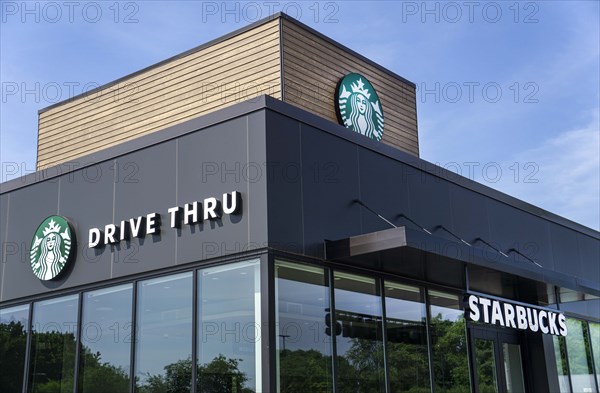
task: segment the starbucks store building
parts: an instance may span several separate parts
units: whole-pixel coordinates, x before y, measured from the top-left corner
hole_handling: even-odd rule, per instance
[[[0,390],[4,392],[114,393],[271,392],[447,392],[597,392],[600,379],[600,233],[419,159],[415,84],[283,14],[278,14],[69,100],[39,111],[37,172],[0,184],[0,236],[2,247],[0,278]]]

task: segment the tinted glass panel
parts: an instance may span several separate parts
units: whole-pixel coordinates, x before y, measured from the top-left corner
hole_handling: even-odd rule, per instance
[[[76,346],[78,301],[78,295],[69,296],[35,303],[33,307],[32,342],[29,378],[29,391],[36,392],[73,393]]]
[[[339,392],[385,392],[385,379],[382,334],[382,319],[381,300],[375,279],[367,277],[336,272],[334,276],[335,298],[335,320],[341,324],[341,331],[336,340],[337,352],[337,384]]]
[[[105,392],[122,393],[129,392],[130,349],[131,345],[132,284],[84,293],[83,298],[83,310],[81,333],[81,352],[80,356],[79,391],[85,393]]]
[[[468,360],[464,314],[462,304],[458,296],[435,291],[428,291],[430,307],[432,350],[436,392],[461,393],[470,392],[469,368]]]
[[[566,345],[564,337],[553,336],[555,358],[558,377],[559,387],[561,393],[570,393],[569,373],[567,360],[566,349]]]
[[[571,318],[567,318],[567,322],[568,334],[566,338],[568,356],[572,387],[574,393],[585,393],[596,392],[592,359],[590,351],[589,340],[587,329],[587,322]]]
[[[138,392],[159,392],[180,393],[191,391],[192,362],[191,358],[192,338],[192,272],[143,281],[138,284],[137,316],[136,357],[136,384]]]
[[[600,386],[600,323],[594,323],[590,322],[589,325],[591,341],[594,361],[595,369],[595,373],[598,384]]]
[[[503,366],[505,374],[507,393],[525,393],[525,384],[523,374],[521,359],[521,350],[520,345],[506,343],[502,343],[503,359]]]
[[[388,362],[391,390],[395,392],[430,392],[430,382],[426,325],[426,309],[422,292],[420,288],[408,286],[390,282],[385,282],[385,297],[388,349]]]
[[[320,392],[332,392],[331,355],[331,332],[336,330],[331,328],[328,281],[323,268],[281,262],[276,264],[277,324],[278,329],[277,346],[277,364],[279,384],[278,391],[291,393]]]
[[[476,338],[475,343],[475,357],[478,386],[478,391],[481,393],[498,393],[495,357],[494,345],[494,341]]]
[[[200,270],[198,274],[199,299],[198,304],[198,392],[247,392],[254,391],[261,386],[261,362],[260,269],[260,262],[256,260]]]
[[[0,310],[0,358],[1,362],[0,371],[0,385],[4,393],[21,393],[22,389],[24,373],[27,333],[29,329],[29,305],[24,305]]]

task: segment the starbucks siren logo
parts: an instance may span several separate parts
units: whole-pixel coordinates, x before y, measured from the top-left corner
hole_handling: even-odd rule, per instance
[[[370,82],[362,75],[356,73],[352,73],[343,77],[339,82],[336,91],[336,111],[340,122],[348,128],[363,135],[375,140],[380,141],[383,135],[384,121],[384,117],[380,101],[378,96]]]
[[[39,225],[32,241],[30,256],[30,260],[32,271],[39,279],[44,281],[53,279],[61,273],[69,261],[71,256],[72,234],[71,228],[66,219],[60,216],[50,216]]]

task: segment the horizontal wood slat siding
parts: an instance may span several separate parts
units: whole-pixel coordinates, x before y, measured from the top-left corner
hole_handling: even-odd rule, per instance
[[[351,72],[357,72],[366,76],[376,89],[381,101],[385,117],[385,124],[383,142],[415,155],[419,156],[416,107],[416,92],[413,86],[376,67],[288,20],[284,18],[282,28],[283,58],[283,75],[284,85],[283,100],[337,123],[334,102],[335,88],[340,78]]]
[[[281,83],[279,19],[275,19],[257,27],[182,57],[140,73],[99,91],[52,108],[40,113],[38,143],[38,169],[74,159],[85,155],[202,115],[263,94],[281,99]]]

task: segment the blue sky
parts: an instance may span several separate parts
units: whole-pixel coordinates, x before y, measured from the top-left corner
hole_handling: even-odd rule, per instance
[[[0,148],[3,182],[35,169],[38,110],[83,91],[84,87],[101,85],[220,36],[280,10],[416,83],[421,157],[439,165],[545,209],[596,229],[600,227],[600,113],[599,1],[488,1],[442,2],[430,1],[254,2],[188,1],[94,2],[43,2],[1,1],[0,59],[2,88],[0,120]]]

